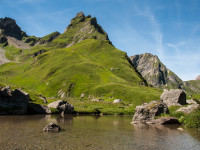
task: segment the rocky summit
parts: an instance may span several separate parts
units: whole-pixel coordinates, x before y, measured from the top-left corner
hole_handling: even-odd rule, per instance
[[[6,17],[4,18],[0,18],[0,27],[1,33],[2,33],[6,36],[14,37],[15,38],[19,40],[22,40],[23,37],[27,37],[27,34],[21,30],[21,28],[17,25],[15,20],[14,20],[10,18]]]
[[[166,87],[173,88],[177,88],[184,89],[183,81],[176,75],[165,66],[159,59],[156,55],[153,55],[149,53],[145,53],[145,54],[131,56],[130,59],[131,60],[133,64],[142,75],[148,82],[150,84],[153,86],[160,88],[164,88]]]
[[[57,37],[56,40],[52,41],[53,42],[49,44],[50,46],[65,47],[69,47],[86,39],[94,39],[105,40],[111,43],[106,32],[103,29],[97,22],[97,21],[96,17],[91,17],[91,15],[85,16],[83,12],[79,12],[71,21],[70,23],[65,30],[64,33]]]
[[[200,75],[198,76],[197,76],[195,80],[200,80]]]

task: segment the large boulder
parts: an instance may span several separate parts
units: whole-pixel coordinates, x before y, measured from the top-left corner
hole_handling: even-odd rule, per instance
[[[28,114],[51,114],[51,111],[49,107],[45,105],[36,104],[32,103],[29,103],[28,108]]]
[[[187,104],[186,101],[186,95],[184,91],[179,89],[173,89],[167,90],[165,89],[160,98],[163,102],[163,103],[167,103],[165,104],[169,107],[173,105],[178,106],[184,105]]]
[[[199,108],[199,104],[197,104],[197,102],[191,99],[192,100],[187,100],[187,103],[191,105],[185,106],[187,107],[182,107],[177,110],[177,112],[190,113],[194,110],[198,108]]]
[[[55,101],[49,104],[48,105],[49,108],[57,109],[59,113],[65,112],[63,113],[67,114],[72,113],[74,109],[73,105],[70,104],[66,101],[62,100],[59,100]]]
[[[177,118],[171,117],[161,117],[163,118],[159,118],[153,121],[153,123],[162,125],[167,124],[180,124],[180,123]]]
[[[52,122],[48,124],[43,130],[43,131],[48,132],[59,132],[61,129],[62,128],[58,125]]]
[[[7,86],[1,89],[0,90],[0,114],[5,114],[22,115],[27,114],[27,110],[29,101],[30,99],[29,94],[24,92],[24,91],[17,89],[16,88],[13,92],[9,86]]]
[[[149,103],[145,103],[141,105],[136,107],[135,113],[132,120],[133,122],[131,123],[144,123],[154,120],[156,116],[158,116],[162,113],[168,113],[168,108],[166,104],[161,102],[162,101],[153,101]]]

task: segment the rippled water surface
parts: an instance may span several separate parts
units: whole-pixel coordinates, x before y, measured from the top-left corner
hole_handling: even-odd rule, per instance
[[[132,116],[101,116],[103,117],[95,116],[77,116],[65,115],[64,118],[59,115],[53,116],[36,115],[34,116],[0,116],[0,149],[6,150],[7,149],[11,149],[24,150],[31,149],[35,150],[39,149],[56,150],[54,149],[80,150],[100,150],[104,149],[109,150],[135,150],[133,149],[142,150],[148,149],[175,150],[182,149],[191,150],[200,150],[200,131],[197,130],[185,129],[182,131],[177,130],[177,126],[134,126],[130,124]],[[58,124],[66,130],[59,133],[46,133],[42,131],[45,126],[51,122],[53,122]]]

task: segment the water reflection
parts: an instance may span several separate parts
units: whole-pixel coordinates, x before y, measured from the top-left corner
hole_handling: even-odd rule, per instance
[[[165,150],[176,149],[200,149],[200,138],[198,130],[190,130],[186,129],[182,132],[177,130],[177,126],[162,126],[146,125],[134,126],[130,124],[132,116],[98,116],[64,115],[64,118],[60,115],[36,115],[34,116],[0,116],[0,130],[1,128],[0,137],[0,149],[49,149],[47,150],[56,149],[99,149],[112,149],[116,150],[129,149],[161,149]],[[66,130],[57,134],[51,134],[42,132],[42,130],[49,122],[53,122],[58,124]]]

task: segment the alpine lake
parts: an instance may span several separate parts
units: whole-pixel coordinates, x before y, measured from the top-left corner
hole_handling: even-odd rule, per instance
[[[200,150],[200,130],[183,128],[183,132],[176,129],[180,126],[174,125],[157,126],[153,125],[131,125],[132,116],[115,116],[107,115],[109,116],[83,115],[66,115],[63,117],[60,115],[27,115],[25,116],[0,116],[0,149],[5,150],[53,150],[98,150],[144,150],[148,149],[150,150],[154,149],[159,150]],[[63,130],[58,133],[51,133],[43,132],[43,128],[51,122],[53,122],[61,126]]]

